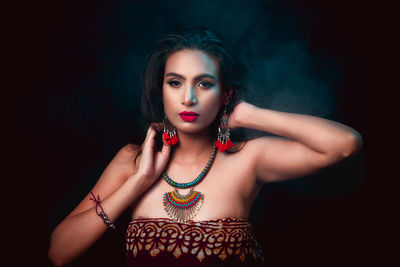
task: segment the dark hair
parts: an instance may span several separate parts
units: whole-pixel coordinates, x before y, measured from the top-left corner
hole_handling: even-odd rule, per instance
[[[148,123],[157,122],[161,122],[164,117],[162,87],[166,62],[168,58],[172,53],[186,49],[201,51],[215,58],[219,63],[219,75],[223,91],[227,92],[230,87],[233,91],[230,101],[226,108],[229,115],[244,96],[245,88],[242,83],[242,80],[245,69],[240,60],[229,45],[210,30],[202,27],[187,28],[177,33],[168,34],[154,45],[147,55],[147,61],[144,72],[142,74],[142,92],[141,105],[143,114]],[[223,111],[221,108],[217,117],[210,127],[211,137],[216,137],[218,123]]]

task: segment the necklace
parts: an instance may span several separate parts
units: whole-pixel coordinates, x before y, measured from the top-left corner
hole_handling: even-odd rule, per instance
[[[175,191],[167,192],[163,195],[163,202],[164,208],[167,214],[173,219],[180,222],[185,222],[195,217],[200,209],[204,202],[204,194],[198,191],[193,190],[195,186],[202,181],[202,180],[208,172],[215,158],[216,153],[217,149],[214,143],[212,152],[210,157],[205,167],[198,177],[191,182],[185,183],[178,183],[174,181],[164,172],[162,176],[167,183],[173,187]],[[183,195],[178,192],[178,189],[184,189],[187,188],[191,188],[188,194]]]

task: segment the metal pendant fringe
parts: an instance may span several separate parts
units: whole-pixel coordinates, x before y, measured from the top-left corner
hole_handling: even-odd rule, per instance
[[[218,127],[218,134],[216,142],[216,146],[219,150],[219,151],[223,152],[229,149],[234,147],[233,143],[230,139],[230,131],[228,123],[228,117],[226,113],[226,108],[225,106],[224,112],[222,116],[220,121],[220,125]]]
[[[177,134],[176,132],[176,128],[174,127],[171,128],[173,129],[170,129],[166,126],[167,122],[168,124],[166,114],[165,117],[163,120],[163,138],[167,144],[174,145],[178,142]]]
[[[172,218],[177,221],[182,222],[186,222],[190,220],[197,215],[197,214],[204,202],[204,194],[191,188],[188,194],[182,196],[175,187],[175,190],[170,192],[165,193],[163,197],[163,202],[164,208],[167,214]]]

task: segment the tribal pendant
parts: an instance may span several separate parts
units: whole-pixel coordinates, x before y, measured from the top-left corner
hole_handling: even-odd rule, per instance
[[[164,208],[167,214],[173,219],[180,222],[186,222],[190,220],[196,216],[202,205],[204,201],[204,194],[191,188],[188,194],[182,196],[175,187],[175,190],[170,192],[166,192],[163,197]]]
[[[216,142],[216,146],[219,150],[219,151],[223,152],[230,149],[234,147],[233,143],[230,139],[230,131],[228,123],[228,117],[226,113],[226,108],[225,106],[224,112],[221,118],[220,124],[218,127],[218,134]]]

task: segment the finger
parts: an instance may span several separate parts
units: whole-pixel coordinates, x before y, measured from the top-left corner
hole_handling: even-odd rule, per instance
[[[156,133],[154,129],[149,129],[149,133],[142,145],[142,150],[143,156],[148,157],[153,157],[154,147],[155,146],[154,137]]]
[[[156,131],[162,131],[163,129],[163,124],[160,122],[157,122],[153,123],[153,126]]]
[[[171,150],[171,146],[169,145],[163,145],[162,149],[161,151],[156,153],[155,158],[155,167],[158,172],[160,172],[164,170],[167,164],[169,157],[170,152]]]
[[[148,128],[146,135],[145,141],[147,139],[149,135],[153,128],[151,124]]]
[[[150,126],[148,130],[146,138],[144,142],[143,143],[145,146],[150,140],[154,139],[154,137],[156,134],[156,132],[153,127]]]
[[[160,151],[162,155],[165,155],[163,156],[168,157],[171,150],[171,145],[167,144],[164,142],[164,144],[161,151]]]
[[[145,139],[144,140],[142,144],[142,149],[144,149],[144,146],[147,141],[148,141],[149,137],[150,134],[153,128],[150,124],[150,126],[148,128]]]

